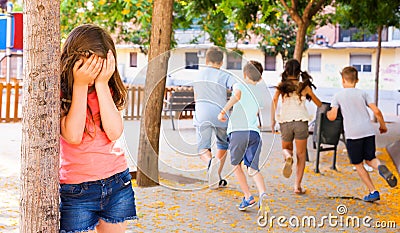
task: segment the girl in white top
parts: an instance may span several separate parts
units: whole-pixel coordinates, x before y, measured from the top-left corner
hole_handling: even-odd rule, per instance
[[[301,183],[304,172],[307,148],[308,128],[309,115],[305,105],[306,100],[312,100],[319,108],[322,104],[318,98],[311,89],[316,87],[311,83],[312,79],[310,75],[306,72],[302,72],[300,68],[300,63],[294,59],[289,59],[285,65],[285,69],[281,76],[282,77],[281,81],[276,88],[271,107],[271,116],[272,132],[275,132],[275,126],[276,122],[275,118],[278,101],[280,96],[282,99],[281,110],[277,117],[280,126],[283,154],[285,161],[283,172],[284,177],[289,178],[292,172],[293,156],[293,142],[295,140],[297,161],[296,179],[294,187],[294,192],[297,194],[304,194],[305,190],[301,188]],[[299,79],[300,75],[302,78],[301,82]]]

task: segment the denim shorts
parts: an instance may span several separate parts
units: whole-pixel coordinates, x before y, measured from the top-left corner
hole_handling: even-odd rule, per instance
[[[99,218],[109,223],[118,223],[137,218],[134,195],[131,182],[131,176],[128,169],[123,172],[118,173],[108,178],[96,181],[85,182],[78,184],[60,184],[60,196],[61,200],[60,207],[60,233],[72,233],[93,230],[99,223]]]
[[[245,166],[250,167],[255,170],[259,172],[259,159],[262,145],[262,141],[260,136],[258,132],[254,131],[234,131],[229,134],[229,147],[231,158],[231,164],[235,166],[240,164],[243,160]]]
[[[204,124],[200,126],[196,126],[197,143],[199,152],[204,149],[211,149],[212,134],[214,131],[217,140],[216,145],[217,143],[217,149],[223,150],[227,150],[229,145],[227,139],[227,131],[226,133],[227,128],[217,127],[214,126],[210,124]]]

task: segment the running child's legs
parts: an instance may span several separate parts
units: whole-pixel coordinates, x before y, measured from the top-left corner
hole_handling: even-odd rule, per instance
[[[378,166],[382,164],[381,163],[379,159],[375,158],[373,159],[369,161],[370,160],[365,160],[365,161],[368,165],[376,170],[378,170]]]
[[[295,139],[296,147],[296,153],[297,159],[296,168],[296,178],[294,187],[295,191],[301,189],[301,184],[304,173],[305,166],[306,160],[307,140],[308,139],[305,139],[301,140]]]
[[[257,188],[261,195],[266,190],[262,175],[259,172],[258,163],[259,165],[259,157],[261,150],[262,143],[260,136],[257,132],[253,131],[238,131],[230,133],[229,138],[230,144],[229,144],[231,156],[231,164],[235,166],[235,175],[244,194],[247,200],[251,195],[248,185],[246,177],[243,170],[241,166],[241,162],[243,161],[245,166],[248,167],[249,173],[253,178],[256,183]]]
[[[362,162],[358,164],[354,164],[354,165],[356,168],[356,170],[362,181],[367,187],[370,193],[376,190],[371,179],[369,174],[365,169]]]
[[[208,164],[212,157],[211,151],[208,149],[203,149],[198,153],[200,153],[200,157],[202,161],[203,161],[207,164]]]
[[[237,164],[239,165],[234,166],[234,173],[236,178],[239,183],[239,185],[243,193],[247,201],[251,195],[247,181],[246,177],[242,168],[241,164]]]
[[[282,140],[282,149],[285,150],[285,149],[288,150],[293,156],[293,141],[286,141]],[[286,159],[285,155],[283,153],[284,159]]]
[[[220,161],[218,172],[219,176],[221,174],[226,158],[227,150],[229,145],[227,139],[226,128],[216,127],[206,124],[195,128],[197,132],[197,137],[198,149],[200,156],[201,160],[208,164],[212,158],[211,147],[212,132],[214,131],[217,141],[217,149],[216,156]]]
[[[347,139],[346,144],[350,161],[356,168],[357,172],[360,177],[362,181],[367,187],[370,192],[375,191],[375,186],[374,186],[369,174],[365,169],[363,165],[363,161],[365,160],[367,164],[374,168],[374,169],[378,169],[378,165],[380,165],[379,160],[375,156],[375,136],[368,137],[357,139]]]
[[[222,171],[223,168],[226,160],[227,150],[218,149],[216,155],[216,159],[217,157],[220,161],[220,165],[218,169],[218,174],[221,175]]]
[[[259,171],[254,170],[253,168],[249,167],[249,174],[255,174],[251,176],[253,177],[253,179],[256,184],[257,189],[260,195],[264,193],[266,193],[266,187],[264,181],[264,179],[262,175]]]
[[[216,158],[220,160],[220,164],[218,169],[218,173],[220,176],[226,160],[227,150],[229,146],[227,133],[227,129],[225,128],[218,127],[214,127],[215,137],[216,135],[217,143],[216,141],[217,147]]]

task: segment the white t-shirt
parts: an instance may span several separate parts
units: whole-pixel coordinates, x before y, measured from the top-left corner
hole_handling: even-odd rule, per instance
[[[373,103],[372,99],[367,93],[362,90],[355,88],[344,88],[341,92],[336,93],[332,100],[331,107],[336,107],[340,108],[343,117],[345,134],[347,139],[357,139],[375,135],[375,131],[373,126],[371,120],[370,116],[368,112],[368,104]]]

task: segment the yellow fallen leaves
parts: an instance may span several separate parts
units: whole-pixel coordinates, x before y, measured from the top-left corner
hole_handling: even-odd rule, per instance
[[[178,209],[181,207],[177,205],[176,205],[174,206],[173,206],[167,209],[171,211],[174,210]]]
[[[157,201],[153,202],[149,204],[144,204],[144,206],[151,208],[160,209],[158,208],[163,208],[165,207],[165,203],[162,201]]]

